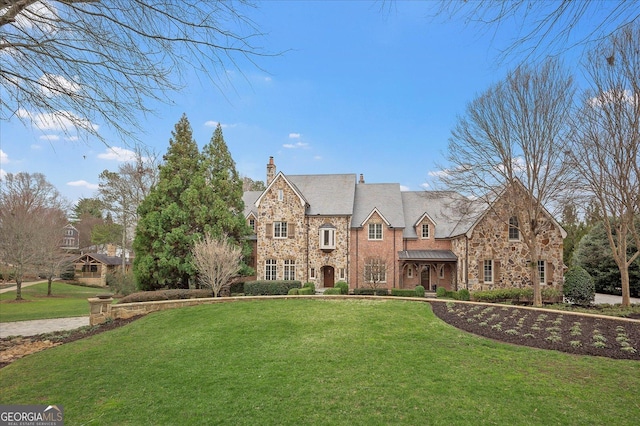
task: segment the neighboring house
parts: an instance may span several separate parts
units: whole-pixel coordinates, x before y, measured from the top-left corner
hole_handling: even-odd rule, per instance
[[[80,235],[78,229],[71,224],[67,224],[63,229],[63,233],[62,242],[61,248],[67,250],[75,250],[79,249],[80,241]]]
[[[419,284],[432,291],[441,286],[451,290],[466,288],[473,290],[525,285],[529,284],[528,250],[509,222],[513,215],[501,196],[490,205],[470,200],[456,193],[443,191],[401,191],[399,184],[366,184],[362,175],[358,180],[355,174],[311,175],[286,175],[281,172],[277,174],[272,156],[267,166],[267,189],[262,192],[244,192],[245,216],[255,234],[250,238],[253,248],[252,265],[255,269],[257,279],[312,281],[319,287],[333,287],[336,281],[347,281],[351,287],[415,288]],[[539,278],[543,285],[559,285],[563,280],[562,248],[565,232],[547,212],[541,222]]]
[[[91,285],[104,287],[107,286],[107,274],[122,268],[122,260],[120,257],[110,256],[104,254],[94,253],[87,253],[75,257],[72,262],[75,266],[75,278],[80,282]],[[131,262],[125,259],[125,270],[129,271],[131,267]]]

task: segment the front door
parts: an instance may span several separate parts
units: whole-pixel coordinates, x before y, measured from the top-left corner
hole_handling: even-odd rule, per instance
[[[421,270],[421,276],[420,283],[425,289],[429,290],[430,288],[430,268],[431,267],[427,266]]]
[[[334,268],[330,266],[324,266],[323,269],[323,287],[327,288],[330,287],[334,287]]]

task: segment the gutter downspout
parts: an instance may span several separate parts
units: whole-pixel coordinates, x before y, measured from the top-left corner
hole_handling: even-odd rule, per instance
[[[465,286],[467,290],[469,289],[468,274],[468,268],[469,270],[468,263],[469,258],[468,255],[468,236],[465,235],[465,264],[463,268],[463,272],[464,276]]]

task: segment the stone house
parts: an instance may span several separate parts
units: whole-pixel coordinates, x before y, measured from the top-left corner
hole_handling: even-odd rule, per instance
[[[244,192],[245,216],[254,233],[250,238],[253,248],[251,263],[259,280],[295,280],[315,282],[316,287],[333,287],[336,281],[347,281],[351,287],[414,288],[419,284],[432,291],[441,286],[451,290],[466,288],[472,290],[529,285],[528,250],[515,225],[517,216],[504,196],[498,196],[490,205],[470,200],[459,194],[445,191],[402,191],[399,184],[366,184],[363,175],[349,174],[314,175],[287,175],[277,172],[272,156],[267,166],[267,189],[262,192]],[[562,247],[566,233],[546,210],[540,223],[538,275],[542,285],[559,285],[563,280]]]

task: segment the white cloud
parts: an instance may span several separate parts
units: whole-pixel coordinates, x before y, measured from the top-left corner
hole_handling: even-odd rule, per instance
[[[225,129],[228,128],[232,128],[237,126],[237,124],[223,124],[216,121],[210,120],[204,123],[205,126],[214,128],[217,127],[218,124],[220,124],[221,128]]]
[[[0,150],[0,163],[5,164],[9,163],[9,159],[7,154],[1,149]]]
[[[98,154],[98,158],[108,160],[113,160],[123,162],[131,161],[135,161],[136,157],[135,152],[124,148],[118,147],[110,147],[105,150],[105,152]]]
[[[291,139],[299,139],[301,136],[301,134],[299,133],[290,133],[288,137]]]
[[[57,95],[71,95],[80,91],[82,87],[77,82],[69,80],[63,76],[52,74],[44,74],[39,80],[40,88],[44,95],[50,97]]]
[[[92,190],[96,190],[99,189],[99,185],[90,183],[84,180],[77,180],[79,181],[75,181],[67,182],[67,185],[77,187],[84,187]]]
[[[76,128],[76,124],[79,124],[87,128],[91,128],[96,131],[99,127],[99,126],[90,122],[89,120],[82,118],[72,112],[60,110],[53,113],[32,113],[24,109],[19,109],[16,114],[21,118],[31,120],[33,126],[42,131],[55,131],[70,132]]]
[[[304,142],[297,142],[294,144],[283,144],[283,147],[288,149],[307,148],[308,148],[309,144]]]
[[[19,14],[15,18],[14,26],[24,31],[31,30],[38,30],[43,33],[51,35],[51,33],[57,32],[57,28],[52,23],[59,19],[57,9],[50,3],[46,1],[39,1],[30,5]],[[37,26],[33,24],[37,22]]]
[[[429,170],[428,175],[432,177],[440,178],[446,176],[447,176],[450,174],[449,170],[444,169],[446,170],[430,171]],[[422,184],[421,186],[427,185],[428,187],[428,184],[424,183],[426,184]]]
[[[318,155],[317,155],[313,157],[315,161],[316,160],[318,161],[323,159],[322,156]]]
[[[403,191],[409,191],[410,189],[409,187],[404,185],[400,185],[400,190]]]
[[[420,183],[420,187],[424,189],[425,189],[425,190],[430,188],[430,184],[426,182],[425,182],[421,184]]]
[[[640,103],[640,94],[633,95],[630,90],[617,91],[615,90],[609,90],[611,91],[604,92],[595,97],[591,98],[589,102],[592,107],[601,107],[606,104],[613,103],[623,102],[632,105]]]
[[[60,139],[61,138],[57,135],[53,134],[46,134],[48,135],[43,135],[39,136],[39,139],[42,140],[56,141]]]

